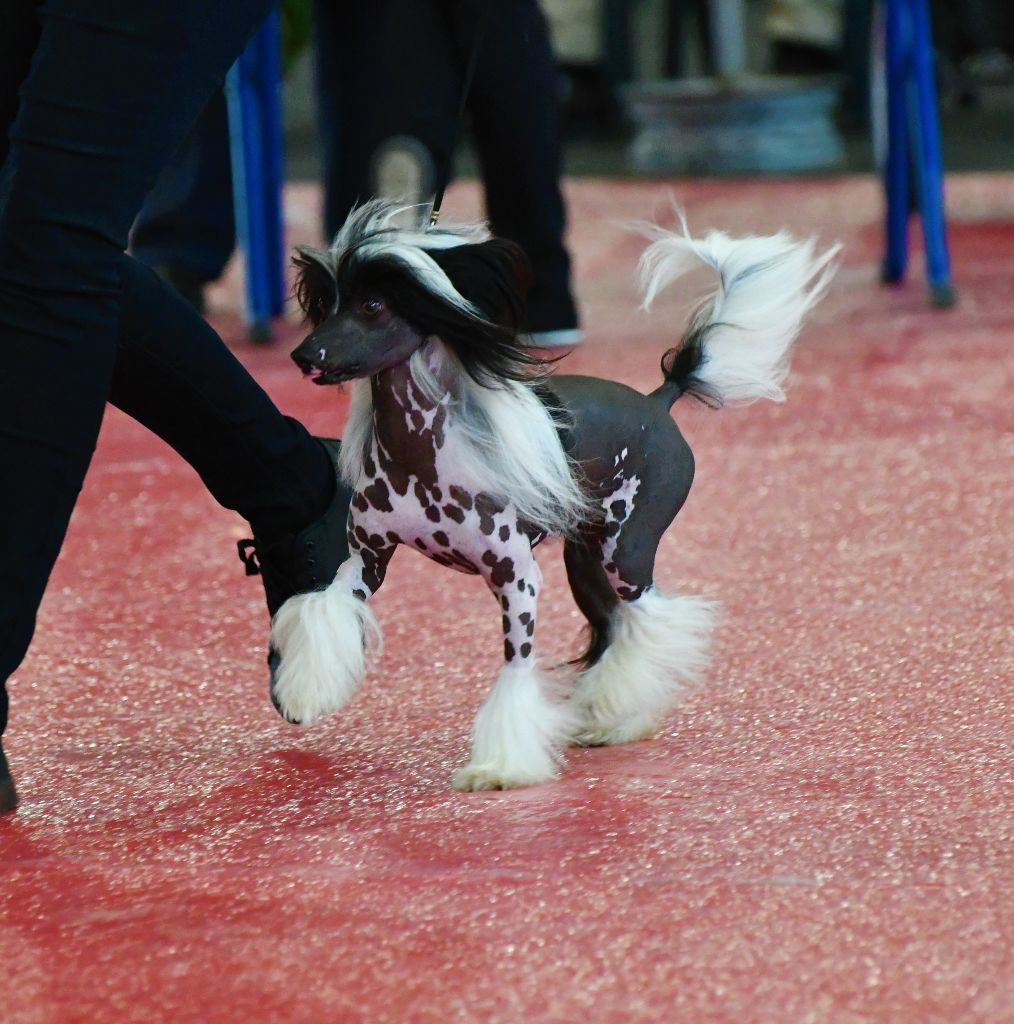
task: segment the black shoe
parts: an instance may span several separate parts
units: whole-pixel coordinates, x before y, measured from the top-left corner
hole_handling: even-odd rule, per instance
[[[18,798],[5,756],[0,744],[0,815],[13,810],[18,805]]]
[[[261,575],[269,612],[272,617],[291,596],[325,589],[333,580],[338,568],[348,558],[347,521],[353,491],[342,481],[339,470],[340,440],[319,439],[327,450],[335,470],[336,490],[330,506],[322,518],[299,532],[265,543],[254,538],[238,541],[238,553],[248,576]]]
[[[266,544],[255,539],[238,541],[238,552],[249,576],[260,575],[264,586],[268,609],[272,617],[289,598],[301,594],[325,589],[333,580],[339,567],[348,558],[347,527],[348,514],[353,492],[342,480],[339,469],[340,440],[319,439],[327,450],[335,470],[336,490],[330,506],[323,517],[300,532]],[[279,653],[270,646],[267,658],[270,676],[269,692],[274,706],[282,715],[282,711],[274,695],[274,679],[280,660]]]
[[[583,342],[583,333],[578,323],[578,315],[566,272],[551,273],[547,270],[542,275],[536,267],[536,279],[526,298],[528,335],[524,340],[527,345],[538,348],[559,348],[572,347]]]

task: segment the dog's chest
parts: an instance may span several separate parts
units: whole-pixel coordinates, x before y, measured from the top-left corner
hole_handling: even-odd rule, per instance
[[[493,498],[470,480],[459,459],[460,442],[444,405],[423,404],[411,385],[383,415],[375,417],[375,429],[350,514],[349,543],[353,550],[364,547],[376,550],[399,544],[410,546],[439,564],[464,572],[494,577],[522,543],[529,550],[532,537],[520,529],[513,505]]]

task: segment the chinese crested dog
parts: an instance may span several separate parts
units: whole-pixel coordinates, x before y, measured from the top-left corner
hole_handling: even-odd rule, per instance
[[[297,295],[314,328],[292,356],[318,386],[354,381],[341,467],[354,492],[348,523],[349,556],[327,589],[290,598],[273,619],[273,699],[292,722],[311,722],[342,707],[356,692],[379,641],[379,628],[369,605],[398,546],[409,547],[447,568],[483,576],[499,605],[504,633],[504,664],[475,721],[470,758],[453,781],[463,791],[517,787],[553,779],[566,744],[616,744],[651,736],[685,689],[702,679],[715,607],[702,599],[665,593],[655,585],[654,564],[659,542],[688,496],[694,473],[694,456],[669,412],[680,396],[689,395],[715,407],[763,398],[781,402],[790,346],[833,273],[835,248],[818,255],[813,241],[797,242],[785,234],[735,239],[716,231],[699,238],[654,227],[639,266],[645,308],[662,289],[699,264],[713,270],[717,285],[680,340],[662,359],[662,383],[648,395],[611,380],[548,373],[549,366],[524,349],[524,296],[530,271],[520,248],[475,227],[408,230],[395,226],[399,208],[377,200],[354,211],[328,251],[300,249]],[[572,595],[591,628],[570,696],[555,700],[536,661],[536,627],[541,574],[532,549],[547,536],[560,536]]]

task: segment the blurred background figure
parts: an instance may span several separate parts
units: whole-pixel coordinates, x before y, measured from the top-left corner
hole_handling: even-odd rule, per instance
[[[316,67],[324,170],[326,235],[333,236],[354,204],[376,194],[424,204],[452,170],[455,148],[462,134],[458,116],[466,70],[475,46],[480,48],[465,108],[485,187],[488,218],[495,233],[518,242],[532,261],[535,276],[527,311],[534,345],[566,347],[581,340],[570,283],[570,260],[564,244],[565,212],[560,189],[559,75],[542,12],[536,0],[376,0],[368,6],[349,5],[336,0],[315,0]]]
[[[325,195],[322,235],[333,235],[353,204],[377,193],[428,202],[438,178],[454,169],[455,150],[467,150],[459,167],[482,178],[493,230],[519,242],[529,253],[537,275],[531,299],[531,328],[540,344],[571,344],[580,338],[564,241],[565,213],[560,191],[562,110],[566,124],[567,164],[571,174],[615,175],[631,173],[629,84],[713,73],[708,0],[493,0],[463,127],[457,123],[463,72],[477,36],[484,0],[374,0],[369,5],[330,0],[288,0],[282,5],[285,63],[294,72],[286,91],[289,178],[322,182]],[[225,102],[219,93],[151,195],[132,233],[134,252],[201,308],[205,285],[219,276],[235,241]],[[868,125],[871,24],[876,0],[745,0],[747,71],[786,75],[842,73],[829,87],[839,95],[838,122],[846,130],[842,170],[872,170]],[[1007,129],[1011,98],[1014,7],[1005,0],[971,0],[959,5],[932,0],[949,166],[956,169],[1008,166],[1014,156]]]
[[[204,288],[222,275],[235,246],[236,236],[232,186],[227,105],[223,89],[215,93],[190,135],[160,176],[136,221],[131,236],[131,251],[134,256],[154,269],[200,312],[205,312]]]
[[[767,34],[772,44],[772,64],[775,71],[796,74],[828,71],[837,67],[842,35],[843,0],[770,0],[765,26]]]

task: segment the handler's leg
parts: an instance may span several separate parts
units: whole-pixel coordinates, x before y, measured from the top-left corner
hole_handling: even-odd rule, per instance
[[[182,0],[170,5],[135,4],[132,0],[110,0],[98,6],[79,0],[53,0],[37,8],[40,28],[0,172],[0,476],[16,486],[17,498],[0,505],[0,682],[6,679],[21,661],[32,634],[36,612],[93,450],[113,372],[120,312],[122,259],[129,228],[148,188],[270,6],[268,0],[207,4],[202,0]],[[6,723],[7,697],[0,692],[0,731]],[[0,104],[11,110],[9,95]]]

